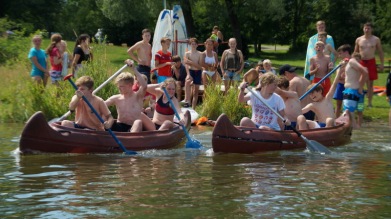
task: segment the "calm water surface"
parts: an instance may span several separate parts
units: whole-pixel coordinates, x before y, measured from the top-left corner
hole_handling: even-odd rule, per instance
[[[275,152],[253,155],[229,154],[213,154],[211,150],[211,128],[201,127],[190,132],[206,147],[201,151],[180,149],[160,151],[146,151],[136,156],[114,155],[61,155],[53,154],[20,156],[15,152],[22,128],[21,124],[0,124],[0,218],[284,218],[288,217],[309,218],[391,218],[391,129],[383,125],[367,125],[364,129],[354,132],[351,143],[345,146],[332,148],[333,154],[326,156],[310,154],[303,151],[291,151]]]

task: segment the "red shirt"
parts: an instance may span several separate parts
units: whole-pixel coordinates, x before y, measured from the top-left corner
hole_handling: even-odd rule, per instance
[[[60,63],[56,65],[54,63],[54,57],[59,57],[57,58],[61,59],[61,56],[58,49],[55,47],[54,47],[49,55],[50,55],[50,57],[51,69],[57,71],[62,71],[62,64]]]
[[[172,61],[171,56],[171,54],[168,50],[167,53],[163,53],[162,49],[161,51],[160,49],[155,55],[155,64],[157,60],[159,63],[160,64],[170,62]],[[171,68],[171,66],[169,65],[162,67],[158,69],[158,76],[161,76],[172,77]]]

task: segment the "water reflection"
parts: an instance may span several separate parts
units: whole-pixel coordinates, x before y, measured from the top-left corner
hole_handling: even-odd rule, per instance
[[[20,156],[11,152],[18,146],[14,139],[21,131],[7,131],[9,136],[0,136],[2,146],[0,166],[2,173],[0,179],[0,217],[55,218],[142,218],[256,218],[301,217],[384,218],[391,217],[391,192],[389,188],[391,177],[391,133],[388,129],[369,128],[355,132],[349,145],[333,148],[334,153],[329,156],[314,155],[301,151],[291,151],[273,152],[253,155],[231,154],[214,154],[210,152],[210,129],[194,131],[190,133],[206,147],[201,151],[182,149],[158,151],[145,151],[136,156],[114,155],[69,155],[47,154],[28,156]]]

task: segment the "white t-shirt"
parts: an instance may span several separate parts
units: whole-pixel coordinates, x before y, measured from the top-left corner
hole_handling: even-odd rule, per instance
[[[265,105],[256,97],[250,93],[247,93],[250,97],[250,101],[252,108],[252,115],[251,119],[258,127],[261,126],[266,126],[271,128],[275,130],[281,130],[279,125],[278,122],[278,116],[276,115]],[[281,111],[281,110],[285,109],[285,105],[283,99],[277,94],[273,93],[271,97],[269,99],[265,99],[261,96],[259,91],[254,91],[259,94],[258,96],[267,104],[277,112]]]

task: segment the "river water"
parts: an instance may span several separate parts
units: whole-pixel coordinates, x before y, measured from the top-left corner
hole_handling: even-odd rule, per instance
[[[189,133],[205,145],[204,151],[182,149],[159,151],[145,151],[136,156],[116,155],[96,155],[50,154],[20,156],[16,151],[22,128],[22,124],[0,124],[0,218],[287,218],[391,218],[391,129],[384,125],[366,125],[363,129],[354,131],[351,144],[330,149],[335,153],[328,155],[310,154],[304,151],[290,151],[272,152],[253,155],[231,154],[213,154],[211,147],[211,135],[212,131],[210,127],[196,127]]]

